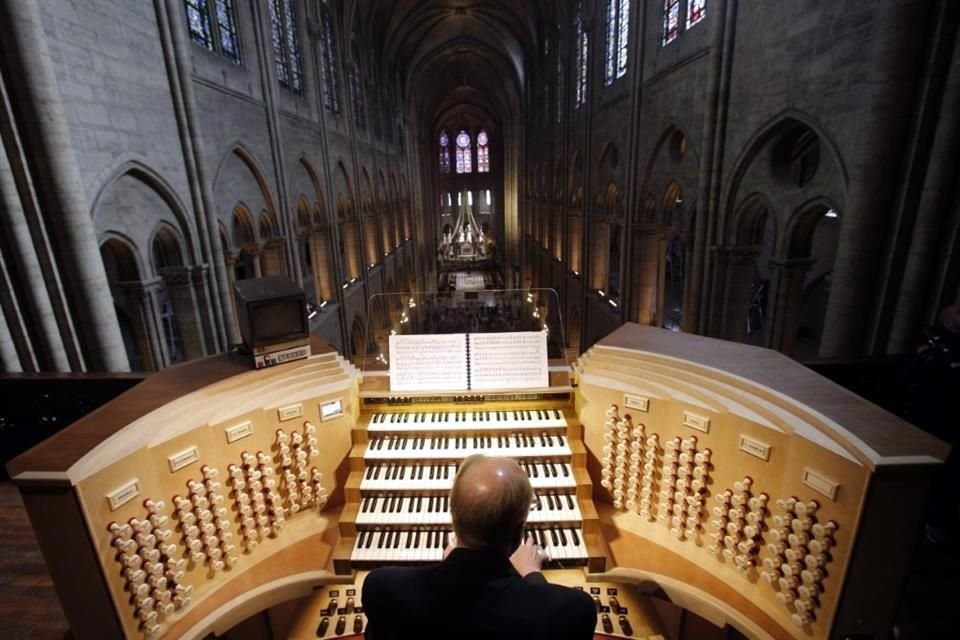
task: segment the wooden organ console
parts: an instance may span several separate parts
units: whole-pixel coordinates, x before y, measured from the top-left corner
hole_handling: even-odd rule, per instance
[[[590,590],[597,603],[599,636],[673,638],[670,621],[657,616],[659,597],[750,638],[880,638],[890,629],[922,516],[931,472],[948,452],[946,445],[771,350],[626,324],[585,353],[571,370],[554,366],[549,388],[519,392],[390,393],[384,377],[365,376],[331,349],[315,346],[309,359],[255,372],[236,356],[218,356],[165,369],[9,464],[76,638],[199,638],[221,634],[264,609],[284,612],[272,637],[322,638],[361,634],[364,624],[359,587],[370,566],[439,560],[451,529],[446,497],[459,461],[474,452],[515,457],[527,471],[536,494],[527,527],[552,556],[547,579]]]

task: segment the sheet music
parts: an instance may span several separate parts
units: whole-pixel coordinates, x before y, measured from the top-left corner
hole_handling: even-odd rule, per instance
[[[541,332],[503,332],[505,333],[470,334],[470,352],[471,386],[473,390],[539,388],[549,387],[549,380],[546,333]]]
[[[468,363],[465,333],[458,334],[418,335],[389,335],[389,347],[390,389],[396,391],[468,390]]]

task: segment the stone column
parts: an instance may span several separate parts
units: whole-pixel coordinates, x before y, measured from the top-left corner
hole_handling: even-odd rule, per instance
[[[44,28],[41,2],[2,2],[0,6],[0,35],[4,42],[1,57],[11,75],[11,99],[16,105],[25,138],[29,141],[37,172],[37,182],[44,187],[38,191],[41,209],[51,215],[56,215],[56,224],[50,225],[66,295],[83,348],[83,368],[89,370],[128,371],[129,365],[90,213],[91,209],[81,177],[59,90],[58,82]]]
[[[196,278],[198,269],[190,267],[174,267],[161,270],[161,275],[173,309],[179,337],[179,343],[184,359],[192,359],[209,355],[205,341],[200,311],[202,307],[198,304],[197,284],[203,284],[203,277]]]
[[[346,272],[345,276],[347,280],[361,276],[362,272],[362,266],[360,265],[359,244],[357,221],[354,219],[348,221],[342,225],[341,230],[343,234],[344,250],[346,261]]]
[[[631,319],[640,324],[656,325],[658,316],[657,307],[661,285],[659,275],[659,268],[662,234],[654,225],[634,225],[633,257],[630,262],[632,269],[630,280],[632,305]]]
[[[18,373],[24,370],[23,366],[7,322],[6,314],[2,308],[0,308],[0,372]]]
[[[812,258],[789,259],[771,258],[769,264],[771,274],[766,323],[766,346],[777,350],[788,356],[792,354],[796,338],[798,316],[801,304],[803,288],[806,274],[815,262]]]
[[[254,269],[254,277],[263,277],[262,253],[260,247],[253,245],[243,247],[243,251],[249,255]]]
[[[588,273],[589,277],[589,288],[604,290],[608,279],[609,225],[605,222],[591,222],[589,230],[590,236],[589,242],[590,244]]]
[[[713,302],[710,306],[709,330],[708,335],[734,341],[743,342],[746,334],[746,321],[750,306],[756,260],[760,253],[760,247],[752,246],[723,246],[712,248],[713,272]]]
[[[4,255],[3,275],[9,285],[10,303],[6,311],[19,318],[19,323],[32,333],[30,354],[24,354],[29,370],[66,372],[72,369],[62,335],[72,336],[72,330],[62,312],[59,318],[53,307],[53,298],[62,305],[59,287],[55,282],[48,286],[45,279],[56,280],[56,274],[50,267],[50,250],[37,210],[32,210],[29,219],[24,207],[33,204],[30,198],[25,204],[19,196],[14,171],[7,154],[15,154],[17,150],[13,145],[9,152],[0,151],[0,225],[8,239],[8,253]],[[49,275],[45,276],[40,254],[45,254],[44,259]],[[16,355],[16,345],[7,327],[7,334]],[[19,355],[12,361],[21,362]]]
[[[260,253],[260,259],[262,274],[264,276],[277,276],[286,274],[284,263],[284,253],[285,239],[281,238],[272,238],[265,243]]]
[[[238,254],[225,253],[224,257],[225,263],[225,272],[227,279],[227,291],[229,294],[228,299],[231,311],[230,317],[232,324],[232,335],[236,337],[237,343],[241,340],[239,328],[239,322],[237,313],[236,298],[234,291],[236,280],[236,265],[239,258]]]
[[[153,282],[117,282],[116,293],[125,302],[124,307],[130,313],[133,335],[137,349],[142,358],[144,370],[153,371],[161,369],[167,365],[168,360],[159,309],[155,295],[161,282],[159,278]]]
[[[331,301],[335,299],[336,293],[332,284],[335,280],[335,274],[330,272],[332,265],[329,231],[315,229],[309,237],[314,284],[319,299]]]

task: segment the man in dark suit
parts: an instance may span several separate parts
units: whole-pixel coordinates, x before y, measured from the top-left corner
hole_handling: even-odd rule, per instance
[[[523,535],[533,493],[526,473],[512,460],[474,455],[463,461],[449,498],[456,540],[440,564],[426,567],[376,569],[368,575],[363,585],[362,600],[368,620],[366,640],[430,639],[435,638],[491,639],[592,638],[596,622],[596,611],[592,599],[584,592],[548,583],[540,571],[546,554]]]

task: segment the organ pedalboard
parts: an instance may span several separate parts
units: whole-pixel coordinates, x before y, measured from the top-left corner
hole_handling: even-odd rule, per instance
[[[547,388],[485,395],[433,392],[390,393],[384,376],[365,376],[331,349],[316,342],[310,358],[258,371],[236,356],[222,355],[165,369],[7,465],[18,486],[75,638],[199,638],[222,635],[257,612],[276,612],[275,637],[323,638],[361,634],[365,626],[359,587],[369,567],[439,561],[451,533],[448,497],[459,463],[473,453],[514,457],[527,472],[535,493],[528,520],[528,531],[551,555],[546,578],[596,595],[599,635],[645,638],[883,638],[892,626],[933,471],[949,452],[947,446],[773,351],[627,324],[593,346]],[[715,633],[683,623],[661,608],[667,600],[702,619]]]

